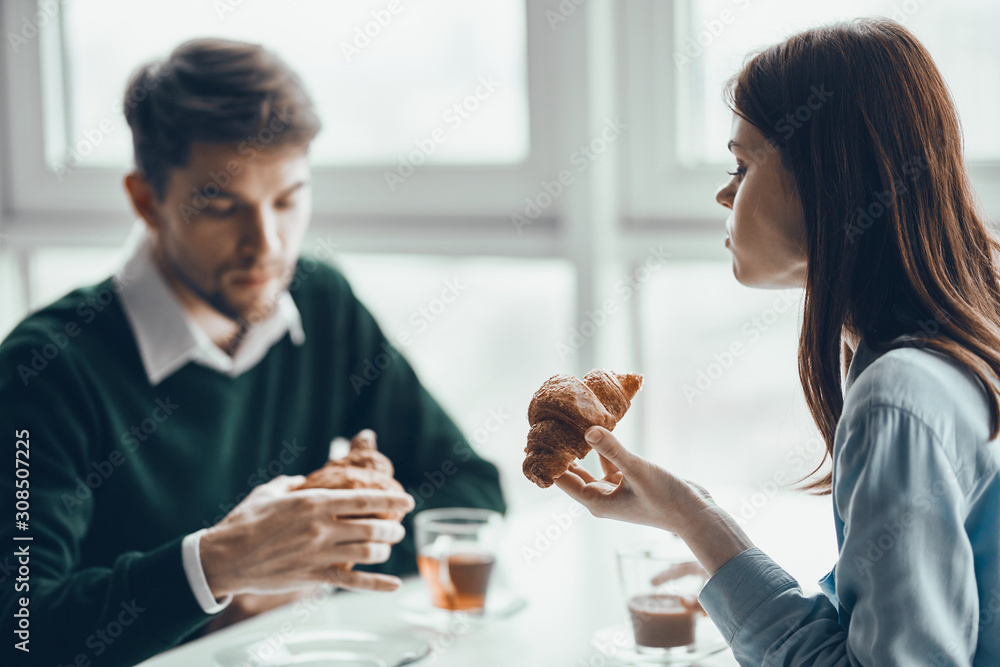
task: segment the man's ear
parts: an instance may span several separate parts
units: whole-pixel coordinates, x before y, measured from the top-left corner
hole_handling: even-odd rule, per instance
[[[162,224],[157,215],[156,208],[156,193],[153,187],[139,171],[133,171],[126,175],[123,183],[135,213],[142,218],[150,231],[158,231]]]

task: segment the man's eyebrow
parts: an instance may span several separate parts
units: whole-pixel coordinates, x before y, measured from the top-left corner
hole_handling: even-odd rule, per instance
[[[302,180],[292,185],[278,195],[279,197],[283,197],[291,195],[297,190],[307,185],[310,182],[306,180]],[[219,198],[221,197],[242,200],[242,197],[237,193],[226,190],[220,190],[218,194],[213,198]]]
[[[294,184],[282,192],[280,196],[287,196],[295,192],[295,191],[308,185],[309,181],[304,179]]]

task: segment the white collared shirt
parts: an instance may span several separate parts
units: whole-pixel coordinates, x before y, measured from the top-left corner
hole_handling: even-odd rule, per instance
[[[269,317],[249,329],[234,356],[230,357],[211,341],[207,334],[185,310],[158,268],[152,256],[152,237],[144,228],[133,233],[138,238],[130,238],[133,247],[115,279],[126,316],[133,331],[149,381],[153,387],[189,362],[197,363],[235,377],[254,367],[287,332],[294,344],[301,345],[305,339],[299,312],[290,294],[284,290],[277,301],[275,310]]]
[[[126,258],[114,279],[126,317],[133,331],[147,376],[151,385],[155,386],[190,362],[214,369],[231,377],[239,376],[259,363],[274,344],[288,333],[294,345],[300,345],[306,340],[299,312],[290,294],[285,290],[277,300],[275,309],[269,317],[249,329],[234,356],[230,357],[211,341],[208,335],[185,310],[158,268],[152,256],[152,236],[140,221],[132,232],[126,245]],[[200,540],[205,528],[184,537],[182,544],[183,566],[195,598],[206,614],[214,614],[223,610],[232,600],[232,594],[220,601],[213,596],[204,573],[200,557]]]

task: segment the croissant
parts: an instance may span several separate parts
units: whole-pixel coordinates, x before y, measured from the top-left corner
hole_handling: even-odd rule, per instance
[[[585,457],[591,448],[584,438],[584,432],[595,424],[612,430],[631,405],[631,400],[642,386],[643,376],[635,373],[619,374],[599,369],[595,369],[586,374],[582,381],[572,376],[560,374],[550,377],[534,394],[528,408],[528,420],[531,427],[527,437],[526,456],[523,466],[525,476],[540,487],[545,488],[551,485],[554,479],[564,473],[575,459]]]
[[[323,467],[309,474],[303,482],[290,490],[314,488],[345,489],[379,489],[403,492],[403,487],[394,478],[394,469],[391,461],[377,450],[374,433],[367,430],[359,433],[351,440],[349,453],[342,458],[328,461]],[[377,513],[373,514],[345,516],[341,518],[374,518],[396,520],[402,519],[404,513]]]

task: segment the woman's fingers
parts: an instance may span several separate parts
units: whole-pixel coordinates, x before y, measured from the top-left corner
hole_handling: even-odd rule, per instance
[[[571,497],[579,502],[583,502],[584,497],[584,493],[587,483],[583,477],[582,479],[578,472],[572,468],[554,479],[554,484]],[[582,470],[580,467],[574,464],[575,468]],[[586,471],[582,471],[586,474],[589,475]]]
[[[618,471],[628,474],[633,467],[635,456],[622,445],[609,430],[599,426],[593,426],[586,432],[585,437],[589,445],[598,452],[602,459],[602,466],[605,465],[605,460]]]
[[[599,456],[602,468],[605,474],[605,476],[609,476],[619,471],[619,469],[609,460],[602,454],[599,453]]]
[[[592,474],[574,460],[568,469],[577,475],[586,483],[592,483],[596,481]]]

